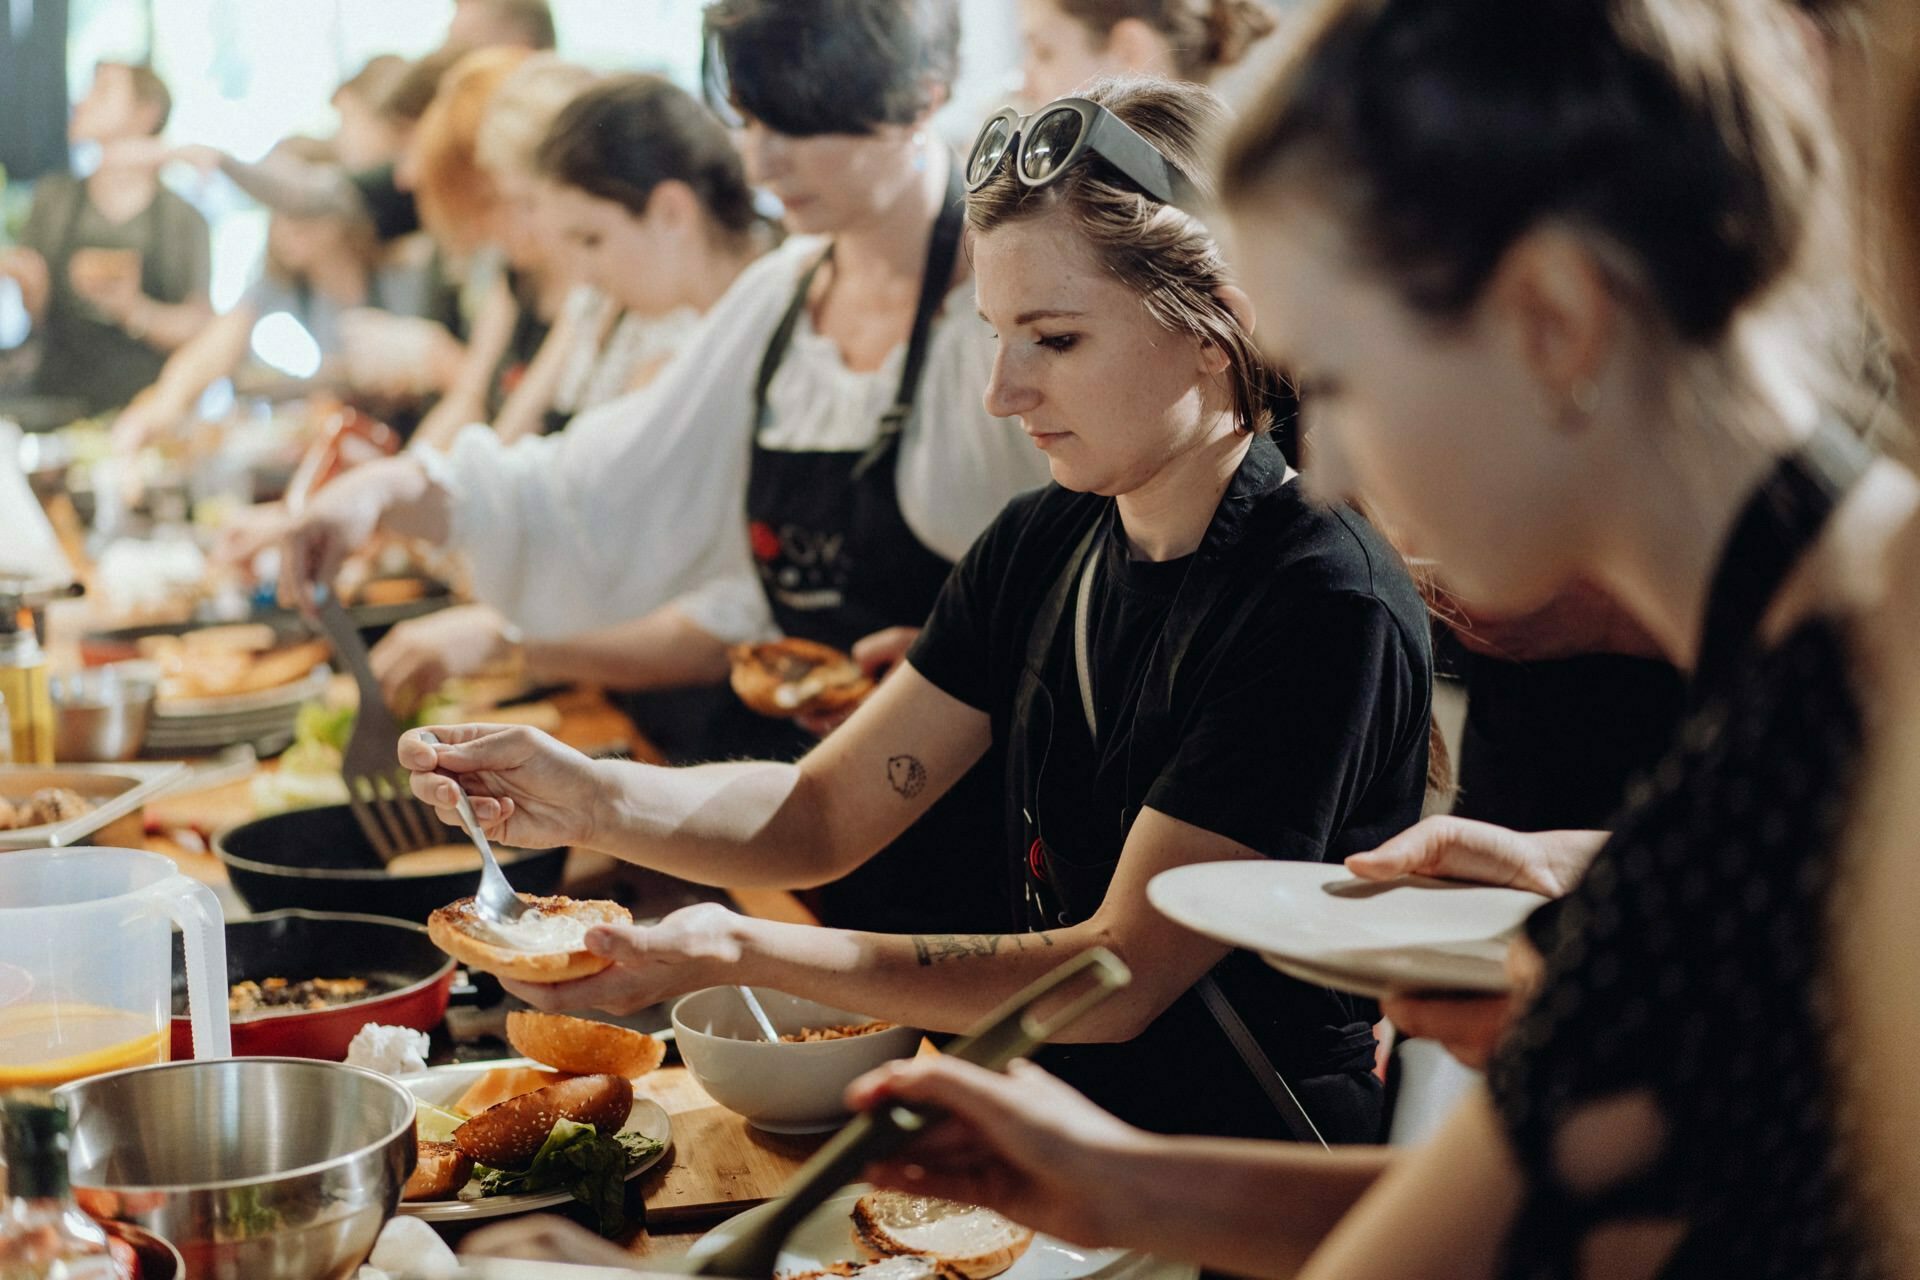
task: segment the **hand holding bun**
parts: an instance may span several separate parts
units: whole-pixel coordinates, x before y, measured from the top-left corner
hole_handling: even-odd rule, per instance
[[[501,925],[479,914],[473,898],[462,899],[433,912],[428,919],[428,933],[434,944],[469,968],[523,983],[554,984],[588,977],[605,969],[612,962],[585,949],[585,930],[597,924],[631,924],[631,913],[611,901],[521,895],[531,910],[518,921]]]
[[[835,713],[853,708],[873,690],[874,682],[851,656],[824,644],[789,637],[775,642],[735,646],[730,655],[732,662],[731,684],[737,696],[751,709],[765,716],[780,718]]]

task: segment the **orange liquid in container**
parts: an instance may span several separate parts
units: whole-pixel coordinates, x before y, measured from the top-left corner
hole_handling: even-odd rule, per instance
[[[33,1004],[0,1009],[0,1092],[21,1087],[53,1087],[106,1072],[164,1062],[168,1054],[167,1027],[156,1028],[152,1019],[132,1012],[82,1005]]]

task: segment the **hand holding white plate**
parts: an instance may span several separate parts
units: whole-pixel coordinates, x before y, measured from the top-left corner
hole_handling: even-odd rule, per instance
[[[1499,994],[1510,987],[1505,965],[1507,938],[1547,899],[1526,891],[1418,877],[1373,882],[1355,878],[1340,865],[1279,861],[1187,865],[1158,875],[1149,885],[1149,901],[1171,920],[1217,941],[1259,953],[1277,969],[1308,982],[1375,998],[1392,991]]]

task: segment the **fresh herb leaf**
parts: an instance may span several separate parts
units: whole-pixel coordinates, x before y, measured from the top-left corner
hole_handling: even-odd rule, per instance
[[[601,1235],[612,1237],[626,1228],[625,1181],[628,1170],[659,1151],[664,1144],[637,1134],[623,1133],[604,1138],[592,1127],[560,1118],[525,1172],[476,1166],[475,1172],[482,1195],[531,1194],[563,1189],[593,1212]]]

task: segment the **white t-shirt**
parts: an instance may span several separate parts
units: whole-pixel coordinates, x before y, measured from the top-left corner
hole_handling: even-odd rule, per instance
[[[698,624],[723,641],[740,642],[774,634],[772,618],[749,553],[745,507],[756,377],[764,350],[806,268],[825,250],[824,240],[796,237],[746,270],[650,386],[577,416],[565,432],[503,447],[488,429],[468,427],[445,456],[422,451],[420,460],[453,497],[452,546],[468,555],[478,595],[533,637],[553,637],[608,626],[677,602]],[[905,522],[929,549],[956,562],[1012,496],[1047,482],[1046,462],[1012,423],[986,414],[982,401],[994,358],[994,338],[976,315],[969,284],[951,293],[935,323],[915,412],[903,432],[896,464],[898,493]],[[761,443],[771,449],[864,451],[878,437],[880,418],[898,388],[904,341],[870,374],[848,370],[834,345],[803,320],[769,390],[770,423]]]

